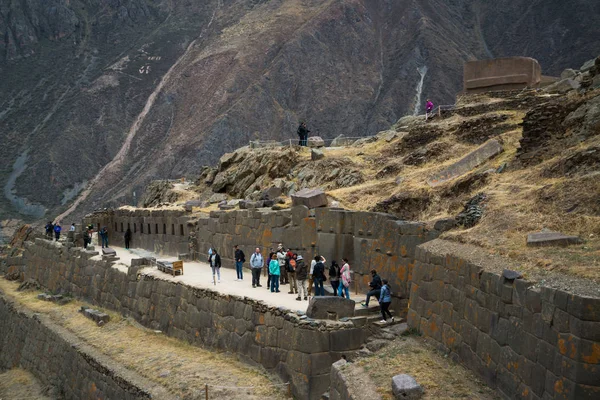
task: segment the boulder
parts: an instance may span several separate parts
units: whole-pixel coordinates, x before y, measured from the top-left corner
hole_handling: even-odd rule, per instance
[[[317,136],[312,136],[314,137],[309,137],[307,143],[308,147],[313,148],[318,148],[323,147],[325,146],[325,142],[321,137]]]
[[[323,152],[323,151],[315,149],[311,149],[311,160],[314,161],[320,160],[326,157]]]
[[[434,229],[440,232],[445,232],[450,230],[456,227],[458,224],[455,218],[444,218],[436,221],[434,225]]]
[[[593,68],[595,64],[597,59],[598,59],[600,59],[600,56],[596,59],[592,59],[587,61],[581,66],[580,71],[583,72],[587,71]]]
[[[565,247],[571,245],[578,244],[582,244],[582,239],[577,236],[572,236],[563,234],[559,232],[540,232],[538,233],[534,233],[528,234],[527,239],[527,246],[535,247],[552,246],[558,246]]]
[[[328,319],[337,320],[341,318],[354,316],[355,301],[335,296],[316,296],[311,298],[306,313],[309,318],[320,319]]]
[[[191,212],[193,209],[193,207],[204,207],[205,205],[205,203],[203,201],[199,200],[188,200],[184,205],[184,207],[187,212]]]
[[[227,153],[223,155],[220,159],[218,169],[219,171],[223,171],[228,168],[228,167],[234,163],[237,157],[237,153],[233,152],[234,153]]]
[[[282,188],[276,186],[272,186],[262,192],[261,200],[273,200],[282,195]]]
[[[352,139],[348,138],[343,135],[338,135],[332,142],[330,146],[331,147],[337,147],[348,146],[352,145],[355,141],[357,139]]]
[[[425,391],[423,389],[412,376],[405,374],[401,374],[393,377],[392,380],[392,391],[394,395],[395,399],[411,400],[416,399],[420,399]]]
[[[546,87],[543,90],[548,93],[564,93],[580,88],[580,83],[570,78],[566,78],[568,79],[563,79]]]
[[[326,207],[328,203],[326,194],[320,189],[303,189],[291,195],[292,201],[292,206],[296,206],[303,205],[309,208]]]
[[[577,76],[577,72],[575,70],[571,69],[566,69],[561,73],[560,78],[563,79],[573,79]]]
[[[227,200],[227,195],[222,193],[215,193],[210,197],[208,201],[210,204],[219,203]]]
[[[233,199],[228,201],[225,203],[229,206],[238,206],[241,200],[242,199]]]

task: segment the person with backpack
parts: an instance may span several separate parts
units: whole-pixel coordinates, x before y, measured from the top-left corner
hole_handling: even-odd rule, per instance
[[[370,290],[367,294],[366,301],[360,304],[364,307],[368,307],[369,301],[372,296],[379,299],[382,285],[382,281],[380,277],[377,273],[375,269],[371,269],[372,280],[369,284]]]
[[[46,237],[51,240],[53,235],[54,230],[54,226],[50,220],[45,226],[45,229]]]
[[[271,275],[271,284],[270,288],[271,292],[280,292],[279,288],[279,284],[280,266],[279,262],[277,259],[277,255],[273,254],[272,258],[269,264],[269,271]]]
[[[296,268],[295,273],[298,284],[298,297],[295,299],[300,302],[303,294],[304,301],[308,299],[307,285],[308,271],[308,267],[305,263],[302,256],[298,255],[296,259]]]
[[[130,247],[130,243],[132,235],[131,229],[128,227],[124,235],[125,249],[129,249]]]
[[[107,248],[109,247],[108,240],[108,231],[106,226],[104,227],[103,227],[99,233],[99,235],[101,239],[102,244],[102,248]]]
[[[306,147],[307,145],[308,133],[310,133],[310,130],[308,130],[305,122],[301,122],[298,128],[297,133],[299,137],[299,145],[302,146]]]
[[[313,271],[313,279],[315,287],[315,296],[325,296],[323,284],[326,279],[325,272],[325,266],[320,256],[315,257],[316,262]]]
[[[288,269],[288,274],[290,285],[290,289],[289,294],[297,294],[298,292],[297,280],[296,276],[297,258],[297,254],[293,253],[290,258],[287,265]]]
[[[220,283],[220,274],[221,262],[221,258],[216,249],[213,249],[210,256],[209,257],[208,261],[212,269],[212,273],[213,277],[212,281],[215,286],[217,282],[216,278],[218,277],[218,283]]]
[[[243,264],[245,261],[245,256],[242,250],[240,249],[239,249],[238,245],[234,245],[234,256],[236,264],[236,269],[237,277],[236,281],[242,281],[243,279]]]
[[[340,271],[340,277],[341,281],[338,290],[339,295],[344,298],[343,294],[345,293],[345,298],[350,299],[349,291],[349,287],[351,283],[351,272],[347,257],[342,259],[344,263]]]
[[[391,302],[391,291],[388,284],[388,281],[384,279],[379,299],[380,306],[382,315],[382,319],[381,323],[386,323],[386,313],[391,318],[391,322],[394,322],[394,318],[390,313],[389,309]]]
[[[54,228],[55,238],[58,243],[60,236],[60,234],[62,229],[59,223],[57,222],[54,226]]]
[[[252,273],[252,288],[261,287],[260,282],[260,275],[264,262],[262,255],[260,252],[260,248],[257,247],[252,255],[250,259],[250,265]]]
[[[340,275],[340,268],[338,264],[335,260],[333,260],[329,269],[329,279],[333,290],[333,294],[334,296],[338,296],[338,291]]]

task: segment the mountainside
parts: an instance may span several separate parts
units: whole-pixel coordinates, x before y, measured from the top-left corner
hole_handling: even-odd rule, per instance
[[[600,15],[600,4],[593,0],[581,0],[567,7],[561,1],[519,1],[309,0],[219,0],[179,2],[166,0],[6,0],[0,6],[0,132],[2,138],[0,179],[3,187],[0,215],[50,219],[77,199],[76,214],[109,204],[136,202],[144,186],[152,179],[198,174],[201,166],[214,163],[221,155],[255,139],[294,140],[298,120],[306,119],[311,130],[326,138],[370,135],[387,128],[404,115],[414,113],[427,96],[439,104],[451,104],[462,85],[462,65],[464,60],[515,55],[531,56],[539,60],[545,74],[558,75],[565,67],[576,67],[600,52],[600,29],[595,21]]]

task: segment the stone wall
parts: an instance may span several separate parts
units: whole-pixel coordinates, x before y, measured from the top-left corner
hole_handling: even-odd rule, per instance
[[[268,370],[278,374],[284,381],[291,380],[294,394],[299,398],[318,398],[329,387],[330,365],[344,354],[349,354],[361,348],[367,336],[366,329],[355,327],[352,322],[318,321],[305,321],[296,314],[282,308],[270,307],[261,302],[233,295],[223,295],[215,292],[157,279],[143,273],[145,259],[133,260],[133,266],[126,271],[120,266],[94,258],[99,253],[76,248],[66,248],[60,244],[41,239],[26,243],[22,260],[10,266],[4,265],[3,269],[20,270],[23,279],[33,278],[49,290],[66,292],[100,306],[109,308],[134,318],[142,324],[153,329],[158,329],[169,335],[196,345],[212,347],[238,354],[248,362],[264,366]]]
[[[485,271],[481,264],[436,250],[440,239],[417,248],[408,315],[408,324],[437,342],[442,349],[449,352],[451,357],[475,371],[491,386],[497,388],[509,398],[540,399],[598,399],[600,395],[600,299],[574,295],[552,288],[535,286],[523,279],[516,279],[510,270],[495,272]]]
[[[134,248],[141,248],[158,253],[171,254],[179,254],[188,253],[188,243],[191,226],[189,218],[183,210],[140,209],[136,210],[124,209],[99,212],[85,218],[83,226],[93,224],[95,228],[107,227],[109,234],[109,244],[124,247],[124,236],[127,229],[131,228],[132,236],[130,246]],[[99,243],[93,243],[93,245],[101,245]]]
[[[208,247],[218,248],[224,267],[233,267],[233,245],[239,245],[246,255],[248,267],[250,255],[257,246],[266,257],[270,248],[277,248],[277,244],[282,243],[307,259],[321,253],[328,261],[335,260],[341,262],[342,257],[347,257],[354,272],[355,284],[351,290],[362,298],[367,291],[371,268],[376,269],[383,278],[387,278],[392,286],[394,301],[393,307],[398,310],[406,310],[408,295],[408,283],[411,278],[416,246],[437,237],[439,232],[427,229],[423,223],[401,221],[388,214],[367,212],[357,212],[338,209],[322,208],[310,210],[302,205],[288,210],[275,211],[268,209],[259,209],[232,211],[215,211],[197,216],[186,216],[183,211],[161,210],[119,210],[87,216],[86,222],[102,226],[118,227],[117,234],[111,234],[111,242],[122,245],[121,225],[126,230],[128,223],[132,228],[137,221],[137,239],[135,232],[132,247],[140,247],[170,255],[195,254],[197,259],[206,260]],[[151,226],[151,235],[146,227],[142,235],[139,226],[142,222]],[[164,226],[167,230],[167,234],[160,233]],[[173,226],[176,235],[170,234]],[[183,226],[183,235],[178,235]],[[159,234],[154,233],[157,225]]]
[[[105,358],[90,347],[84,344],[70,333],[42,316],[20,309],[0,294],[0,358],[0,370],[21,367],[31,372],[45,385],[51,386],[53,397],[64,399],[131,399],[170,398],[169,394],[162,391],[148,389],[154,386],[136,374],[114,368],[106,362]]]

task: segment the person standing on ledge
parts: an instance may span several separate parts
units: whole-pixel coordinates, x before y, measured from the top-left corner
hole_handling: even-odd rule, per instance
[[[102,229],[99,233],[99,235],[101,239],[102,244],[102,248],[107,248],[109,247],[108,240],[108,231],[106,226],[102,228]]]
[[[391,302],[391,292],[388,283],[384,278],[379,299],[380,306],[382,317],[381,323],[386,323],[386,314],[388,315],[392,322],[394,322],[394,318],[390,313],[389,309]]]
[[[310,130],[308,130],[305,122],[301,122],[298,128],[297,133],[299,137],[299,145],[302,146],[307,146],[308,133],[310,133]]]
[[[280,292],[279,287],[279,281],[280,269],[279,262],[278,262],[276,254],[274,254],[269,264],[269,271],[271,275],[271,292]]]
[[[235,250],[234,255],[236,263],[237,282],[238,281],[242,281],[243,279],[243,264],[245,261],[245,256],[242,250],[237,247],[239,246],[235,245],[234,248]]]
[[[264,262],[262,255],[260,252],[260,248],[257,247],[252,255],[250,259],[250,265],[252,273],[252,288],[261,287],[260,282],[260,275]]]
[[[60,234],[62,229],[59,222],[57,222],[54,226],[54,228],[55,238],[58,243],[60,236]]]
[[[432,117],[433,115],[434,104],[433,103],[430,99],[427,99],[426,106],[426,122],[428,118],[428,117]]]
[[[130,243],[132,235],[131,229],[128,227],[124,235],[125,248],[128,249],[130,248]]]
[[[76,230],[75,223],[72,223],[71,227],[70,227],[69,231],[74,232]]]
[[[351,272],[349,264],[347,258],[343,258],[343,265],[340,271],[340,276],[341,280],[338,291],[339,296],[343,297],[345,292],[345,298],[350,299],[349,291],[349,287],[351,283]]]

